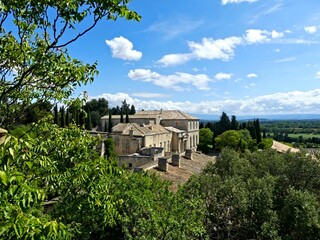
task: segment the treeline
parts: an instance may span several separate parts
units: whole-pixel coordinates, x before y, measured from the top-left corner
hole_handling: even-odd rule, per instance
[[[93,99],[82,104],[80,100],[77,100],[68,106],[60,106],[59,108],[57,104],[53,104],[48,101],[39,101],[28,106],[25,111],[24,116],[15,125],[25,125],[36,122],[49,115],[53,115],[54,123],[61,127],[68,127],[72,123],[78,126],[86,127],[84,129],[90,130],[96,127],[100,124],[100,120],[102,116],[109,115],[120,115],[122,120],[121,122],[128,122],[129,116],[136,113],[135,106],[127,103],[126,100],[123,101],[121,106],[110,107],[108,101],[103,98]]]
[[[311,148],[315,148],[319,147],[320,143],[320,136],[319,138],[320,130],[320,120],[288,120],[286,121],[267,121],[261,123],[261,127],[268,137],[271,137],[275,140],[293,144],[294,147]]]
[[[261,122],[261,126],[266,132],[270,134],[278,132],[281,132],[291,134],[300,134],[304,133],[309,134],[320,134],[320,121],[318,120],[276,120],[274,121],[263,121]]]
[[[224,111],[221,116],[219,121],[215,122],[200,123],[200,137],[199,150],[206,152],[208,152],[211,145],[212,147],[213,150],[220,150],[224,147],[233,145],[233,149],[242,151],[248,148],[252,150],[260,148],[265,149],[265,142],[261,140],[263,136],[264,140],[266,137],[265,133],[261,134],[261,129],[259,119],[255,119],[251,121],[243,122],[237,121],[235,114],[230,119]],[[212,133],[211,144],[208,143],[208,139],[204,145],[202,139],[201,135],[205,134],[210,137],[210,134],[204,132],[208,130],[201,130],[203,129],[209,129]]]

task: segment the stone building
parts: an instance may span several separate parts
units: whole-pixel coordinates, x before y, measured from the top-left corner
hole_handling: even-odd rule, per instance
[[[199,119],[178,110],[157,110],[153,111],[140,111],[133,115],[129,115],[129,122],[133,125],[128,125],[120,124],[120,115],[112,115],[112,133],[109,134],[119,143],[120,136],[127,139],[126,141],[130,143],[130,153],[134,149],[140,149],[144,147],[163,147],[165,152],[183,152],[187,149],[195,150],[199,141]],[[108,115],[101,118],[100,130],[105,131],[108,129],[109,119]],[[131,128],[135,133],[139,133],[140,135],[133,138],[129,141],[129,132]],[[171,140],[161,139],[162,135],[167,131],[171,133]],[[129,151],[121,148],[129,145],[119,145],[117,151],[122,152]],[[149,136],[153,133],[152,138]],[[140,143],[136,142],[140,140]],[[165,128],[160,128],[161,126]],[[160,131],[162,131],[160,135]]]
[[[133,123],[120,123],[112,128],[110,135],[114,141],[115,146],[115,150],[119,155],[128,154],[138,153],[141,149],[146,148],[154,148],[158,147],[163,149],[163,152],[170,152],[171,150],[172,133],[164,127],[160,125],[149,125]]]

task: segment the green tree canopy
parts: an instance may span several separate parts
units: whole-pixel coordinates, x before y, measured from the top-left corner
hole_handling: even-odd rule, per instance
[[[209,164],[201,174],[192,178],[185,186],[185,194],[192,196],[201,195],[207,211],[205,221],[208,237],[212,239],[289,239],[295,240],[304,239],[318,239],[320,235],[320,193],[319,189],[320,175],[319,154],[311,156],[304,153],[290,153],[280,154],[273,150],[239,153],[229,149],[224,149],[215,164]]]
[[[35,100],[52,100],[63,101],[71,95],[75,87],[92,81],[97,73],[96,63],[87,64],[71,57],[67,50],[67,46],[74,42],[93,28],[102,19],[114,20],[121,17],[131,20],[139,20],[140,16],[136,12],[129,10],[127,6],[130,0],[121,0],[117,1],[109,0],[98,1],[80,0],[50,1],[11,0],[13,1],[1,1],[0,8],[0,60],[1,64],[0,81],[0,126],[8,128],[16,123],[23,115],[25,109]]]
[[[199,139],[198,150],[199,150],[205,153],[209,153],[208,152],[212,143],[213,137],[213,132],[208,128],[203,128],[199,129]]]

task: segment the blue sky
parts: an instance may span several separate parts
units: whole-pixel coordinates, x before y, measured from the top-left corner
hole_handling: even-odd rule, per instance
[[[90,98],[105,97],[111,106],[120,105],[124,99],[138,109],[152,110],[157,109],[178,109],[189,113],[200,114],[220,115],[222,111],[237,115],[295,114],[320,113],[320,0],[213,0],[209,1],[199,0],[181,0],[177,1],[167,0],[158,1],[142,0],[133,0],[128,7],[138,12],[143,17],[139,23],[120,19],[114,22],[101,22],[88,34],[69,47],[71,55],[89,63],[98,62],[99,74],[92,84],[77,89],[76,94],[87,91]]]

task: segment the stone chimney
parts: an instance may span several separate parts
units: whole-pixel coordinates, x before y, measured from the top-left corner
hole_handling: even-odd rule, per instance
[[[159,158],[158,159],[158,169],[161,171],[167,172],[168,170],[167,158],[163,157]]]
[[[133,134],[134,130],[132,128],[129,130],[129,134],[131,138],[133,138]]]
[[[180,167],[180,155],[176,153],[174,154],[172,154],[172,165],[175,166]]]
[[[193,159],[192,156],[193,158],[192,153],[192,149],[186,149],[185,154],[185,158],[192,160]]]

